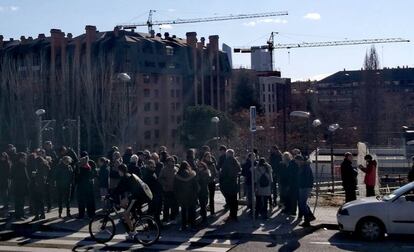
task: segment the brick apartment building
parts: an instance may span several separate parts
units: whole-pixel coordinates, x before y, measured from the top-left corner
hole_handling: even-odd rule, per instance
[[[11,39],[6,41],[0,36],[0,109],[1,119],[0,142],[4,144],[10,142],[16,143],[20,147],[35,147],[37,131],[35,111],[40,108],[46,109],[45,119],[56,119],[53,135],[55,142],[62,143],[64,134],[62,124],[68,119],[81,118],[81,138],[82,148],[100,154],[112,145],[130,145],[140,149],[146,148],[153,149],[163,144],[176,151],[180,151],[180,136],[179,127],[183,119],[183,112],[186,106],[198,104],[210,105],[221,111],[228,111],[231,96],[230,81],[231,68],[226,54],[219,50],[218,36],[210,36],[207,44],[203,37],[199,42],[194,32],[188,33],[185,39],[169,35],[137,33],[116,28],[112,31],[99,32],[95,26],[86,26],[84,34],[74,37],[57,29],[52,29],[48,38],[42,33],[36,39],[21,37],[19,41]],[[120,73],[127,73],[131,77],[131,81],[123,81],[118,77]]]
[[[392,145],[400,143],[402,130],[401,128],[404,124],[409,126],[414,124],[414,68],[402,67],[367,71],[363,70],[353,71],[341,71],[327,77],[316,84],[316,92],[317,102],[315,110],[327,121],[332,122],[337,122],[345,127],[357,126],[360,139],[375,145],[382,145],[387,144]]]

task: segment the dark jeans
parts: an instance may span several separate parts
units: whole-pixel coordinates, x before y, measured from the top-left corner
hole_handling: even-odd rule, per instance
[[[160,218],[162,207],[162,195],[161,195],[157,193],[153,195],[153,198],[151,202],[149,202],[148,207],[148,213],[152,215],[157,223],[160,223]]]
[[[178,213],[178,205],[174,192],[164,192],[164,196],[163,215],[163,220],[166,222],[177,219],[176,218]]]
[[[209,196],[209,205],[210,213],[213,214],[215,213],[215,202],[214,200],[216,187],[216,183],[215,182],[211,182],[208,184]]]
[[[44,215],[44,202],[45,194],[43,190],[45,185],[44,184],[40,184],[35,186],[33,192],[33,200],[34,214],[37,215]]]
[[[52,191],[52,186],[48,183],[47,182],[44,186],[44,205],[45,203],[49,211],[51,208],[51,203],[52,195],[51,197]]]
[[[230,215],[229,215],[231,219],[237,220],[238,204],[237,196],[237,192],[232,192],[228,193],[224,193],[225,200],[228,207],[230,211]]]
[[[255,214],[257,218],[259,215],[266,219],[268,218],[268,204],[271,197],[269,196],[264,196],[256,195],[256,212]]]
[[[313,216],[313,215],[307,202],[308,202],[308,197],[309,199],[312,189],[313,188],[300,188],[299,191],[298,205],[299,207],[299,215],[300,215],[304,216],[305,222],[309,221]]]
[[[2,181],[0,184],[0,195],[3,205],[3,207],[8,208],[9,204],[9,193],[10,193],[9,189],[9,185],[8,181]]]
[[[20,218],[24,216],[24,205],[26,192],[20,189],[21,188],[14,188],[14,193],[15,211],[15,218]]]
[[[77,189],[78,208],[79,212],[79,218],[83,218],[85,213],[85,208],[87,209],[87,213],[90,218],[94,216],[95,214],[95,201],[93,189],[93,183],[91,182],[89,183],[84,183],[78,184]]]
[[[287,210],[286,208],[287,214],[293,215],[296,215],[296,212],[298,204],[299,188],[293,188],[289,189],[287,197]]]
[[[200,195],[199,198],[200,214],[201,217],[203,221],[207,220],[207,207],[208,199],[208,195]]]
[[[273,181],[271,187],[272,191],[272,195],[271,204],[273,204],[273,206],[276,206],[277,205],[278,189],[279,189],[278,186],[278,181],[277,183],[278,179],[277,176],[273,176]]]
[[[190,227],[195,227],[196,205],[192,205],[190,206],[181,206],[181,226],[184,230],[187,226],[187,224],[190,224]]]
[[[68,185],[58,185],[57,188],[58,204],[59,210],[59,214],[61,214],[62,213],[63,203],[65,203],[65,206],[68,214],[70,211],[70,198],[71,186],[70,184]]]
[[[279,184],[280,192],[280,202],[285,208],[285,210],[288,206],[288,201],[289,191],[287,186],[285,185],[283,185]]]
[[[346,203],[352,201],[356,200],[356,192],[355,188],[344,188],[345,192],[345,201]]]
[[[368,197],[375,196],[375,186],[370,186],[366,185],[366,196]]]

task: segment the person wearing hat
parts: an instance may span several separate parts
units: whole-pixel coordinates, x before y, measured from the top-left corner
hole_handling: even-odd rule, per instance
[[[364,167],[363,165],[359,165],[359,169],[365,173],[364,183],[366,184],[366,196],[368,197],[375,196],[376,173],[377,168],[377,164],[376,160],[374,160],[372,156],[368,154],[364,158],[366,162],[366,166]]]
[[[341,165],[341,171],[342,185],[344,189],[345,193],[345,202],[349,202],[355,200],[356,200],[357,178],[358,173],[357,169],[352,166],[352,162],[353,158],[352,154],[348,151],[345,155],[344,160]]]

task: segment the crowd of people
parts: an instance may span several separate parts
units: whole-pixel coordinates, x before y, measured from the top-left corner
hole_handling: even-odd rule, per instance
[[[169,154],[167,148],[163,146],[155,153],[147,150],[135,152],[130,146],[121,154],[120,150],[115,146],[104,156],[93,161],[85,150],[78,155],[70,148],[65,146],[55,149],[51,141],[43,143],[43,148],[36,149],[31,152],[17,152],[15,147],[10,144],[0,157],[0,190],[2,202],[6,210],[13,200],[15,212],[14,217],[19,220],[25,219],[24,207],[27,202],[34,221],[45,218],[45,214],[56,204],[60,218],[65,207],[67,217],[72,217],[70,210],[72,199],[76,198],[79,219],[92,218],[95,214],[99,200],[112,192],[119,190],[125,176],[137,178],[149,188],[151,192],[147,213],[152,215],[159,224],[174,224],[181,219],[181,229],[193,228],[207,223],[207,215],[215,215],[215,193],[218,186],[226,201],[225,207],[229,212],[228,222],[238,221],[238,195],[240,191],[240,174],[243,178],[245,191],[250,211],[254,207],[256,217],[269,218],[269,206],[278,206],[283,208],[282,212],[288,215],[296,215],[299,208],[298,217],[304,219],[303,225],[307,226],[315,219],[307,203],[313,184],[313,175],[309,164],[297,149],[290,152],[281,153],[277,146],[273,146],[270,155],[267,159],[255,151],[249,154],[241,166],[233,150],[221,145],[215,157],[208,146],[204,146],[198,150],[190,149],[186,152],[186,156],[181,160],[176,156]],[[256,184],[254,194],[251,187],[252,183]],[[256,200],[253,207],[252,203],[253,194]]]

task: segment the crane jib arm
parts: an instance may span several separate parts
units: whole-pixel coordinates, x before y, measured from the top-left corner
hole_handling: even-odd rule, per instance
[[[296,48],[317,47],[339,46],[354,45],[368,44],[389,43],[406,42],[410,42],[410,41],[406,39],[396,38],[388,38],[386,39],[374,39],[352,40],[336,41],[326,42],[315,42],[311,43],[283,44],[275,44],[273,48],[276,49],[286,49]]]
[[[207,22],[222,21],[229,20],[248,19],[264,17],[283,16],[289,15],[287,11],[281,11],[279,12],[269,12],[261,13],[247,14],[231,15],[225,16],[207,17],[203,18],[181,19],[173,20],[155,21],[151,22],[152,25],[156,25],[177,24],[196,23]],[[142,22],[144,23],[124,24],[118,25],[118,27],[122,27],[123,28],[128,27],[149,26],[148,22]]]

